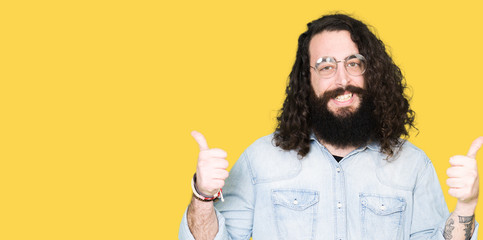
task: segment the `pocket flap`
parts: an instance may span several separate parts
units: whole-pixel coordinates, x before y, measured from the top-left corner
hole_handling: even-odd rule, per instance
[[[316,191],[300,189],[277,189],[272,191],[272,200],[273,204],[283,206],[295,210],[300,210],[298,211],[304,210],[309,207],[315,204],[319,201],[319,193]]]
[[[394,197],[374,195],[364,194],[360,194],[361,205],[366,208],[378,215],[387,215],[392,214],[398,212],[404,211],[406,207],[406,202],[404,198],[398,197]]]

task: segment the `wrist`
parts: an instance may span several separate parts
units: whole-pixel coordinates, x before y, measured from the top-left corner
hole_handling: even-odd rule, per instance
[[[455,208],[454,213],[459,216],[470,216],[474,215],[477,203],[477,201],[465,202],[459,201],[458,199],[458,201]]]
[[[199,195],[205,198],[211,198],[215,196],[218,192],[211,194],[206,194],[198,188],[197,183],[197,173],[195,173],[193,177],[192,182],[193,192],[198,194],[194,194],[196,195],[194,196]]]
[[[206,195],[200,192],[197,187],[196,182],[196,173],[195,173],[191,181],[191,184],[193,193],[193,197],[197,199],[198,200],[206,202],[218,200],[216,199],[221,198],[222,202],[224,201],[222,193],[222,189],[220,188],[218,192],[211,196]]]

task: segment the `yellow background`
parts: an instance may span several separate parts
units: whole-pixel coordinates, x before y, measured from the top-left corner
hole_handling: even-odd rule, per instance
[[[424,1],[319,1],[295,1],[287,5],[281,1],[182,1],[174,2],[152,1],[3,1],[0,8],[0,239],[176,239],[180,220],[191,196],[190,179],[195,170],[198,148],[190,134],[190,130],[198,130],[205,134],[210,146],[223,148],[229,153],[230,167],[246,147],[258,138],[272,132],[275,125],[275,118],[284,98],[285,83],[295,56],[297,37],[306,29],[305,24],[323,14],[338,10],[355,16],[374,26],[403,70],[412,89],[412,105],[417,113],[418,136],[412,136],[411,141],[424,150],[434,162],[450,209],[454,208],[455,200],[448,195],[445,182],[449,156],[466,153],[473,139],[483,134],[481,103],[483,42],[481,28],[483,7],[476,1],[462,0],[454,2]],[[481,199],[476,220],[483,222]]]

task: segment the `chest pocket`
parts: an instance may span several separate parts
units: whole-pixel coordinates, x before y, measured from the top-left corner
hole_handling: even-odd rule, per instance
[[[371,240],[374,239],[399,239],[402,235],[402,224],[405,216],[406,202],[404,198],[398,197],[383,196],[371,194],[360,194],[360,200],[362,223],[362,233],[363,239]]]
[[[271,198],[274,210],[275,219],[278,230],[278,239],[301,239],[306,240],[313,239],[313,230],[315,222],[315,218],[317,213],[317,204],[319,200],[319,193],[316,191],[300,189],[274,189],[271,194]]]

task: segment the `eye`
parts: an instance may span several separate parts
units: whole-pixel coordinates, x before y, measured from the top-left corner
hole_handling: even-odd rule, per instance
[[[346,66],[350,68],[359,68],[361,67],[361,63],[358,61],[350,61],[352,62],[348,62]]]
[[[347,67],[353,68],[361,66],[360,65],[360,63],[358,62],[348,62],[347,65]]]
[[[330,65],[325,65],[327,66],[320,66],[319,68],[319,72],[323,72],[330,71],[334,69],[334,66]]]
[[[336,67],[336,63],[332,62],[324,61],[326,62],[323,62],[317,66],[317,69],[319,73],[328,73],[335,71]]]

